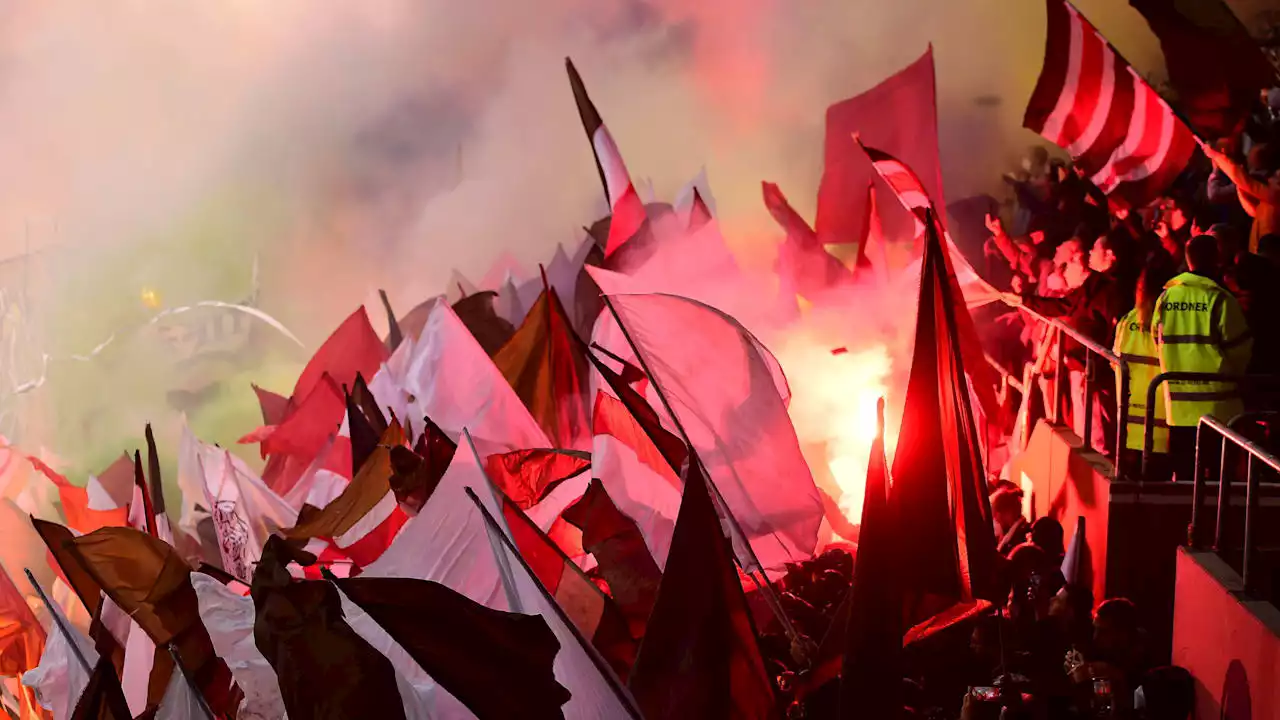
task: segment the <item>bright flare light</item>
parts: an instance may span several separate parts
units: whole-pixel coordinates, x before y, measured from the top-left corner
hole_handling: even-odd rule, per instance
[[[804,331],[794,331],[779,344],[777,356],[787,375],[792,391],[790,414],[802,444],[806,446],[825,445],[825,461],[832,478],[841,491],[838,504],[846,518],[853,524],[860,524],[870,447],[876,436],[876,407],[878,399],[888,394],[893,361],[888,348],[882,342],[833,354],[832,350],[838,346]],[[891,428],[886,431],[886,443],[891,449],[897,433]],[[819,459],[808,455],[812,467]]]

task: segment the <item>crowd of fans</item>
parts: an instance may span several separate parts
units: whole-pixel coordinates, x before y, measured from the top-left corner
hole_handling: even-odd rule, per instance
[[[1086,174],[1037,147],[1028,154],[1018,172],[1004,176],[1013,197],[1007,220],[988,214],[983,274],[1003,292],[1007,308],[984,325],[992,357],[1015,378],[1031,378],[1037,407],[1054,408],[1053,390],[1062,383],[1062,418],[1083,438],[1086,415],[1091,416],[1090,440],[1097,451],[1114,458],[1117,433],[1117,389],[1112,368],[1096,356],[1086,384],[1086,349],[1036,317],[1054,318],[1125,360],[1131,381],[1125,445],[1120,450],[1123,467],[1137,469],[1136,455],[1142,450],[1147,385],[1160,372],[1213,373],[1234,376],[1262,376],[1280,373],[1280,92],[1268,91],[1242,134],[1209,146],[1160,201],[1144,208],[1121,207],[1106,197]],[[1191,479],[1195,425],[1204,413],[1229,421],[1242,413],[1279,409],[1274,385],[1257,377],[1243,383],[1186,380],[1169,382],[1158,395],[1149,479]],[[1065,343],[1065,367],[1057,368],[1058,343]]]
[[[905,717],[970,720],[1024,718],[1079,720],[1094,718],[1144,718],[1154,720],[1187,720],[1194,707],[1194,681],[1184,668],[1154,666],[1138,608],[1128,600],[1116,597],[1097,605],[1078,557],[1066,559],[1063,526],[1051,517],[1030,522],[1022,514],[1022,490],[1002,482],[991,497],[995,520],[994,537],[1000,549],[1002,580],[1009,593],[1003,606],[980,604],[960,622],[916,641],[907,649],[908,677],[904,679]],[[841,604],[848,595],[853,575],[853,556],[843,548],[833,548],[813,560],[793,566],[776,587],[799,639],[792,640],[775,620],[762,626],[761,645],[769,672],[777,679],[786,718],[836,717],[838,682],[822,674],[822,664],[839,660],[825,651],[839,646]],[[821,677],[819,685],[807,681],[810,674]]]
[[[1228,421],[1242,413],[1280,409],[1274,389],[1263,376],[1280,374],[1280,89],[1267,93],[1242,135],[1210,146],[1161,201],[1144,208],[1118,207],[1081,171],[1035,147],[1017,172],[1005,176],[1014,200],[1005,218],[988,215],[984,276],[1005,293],[1000,315],[979,319],[991,356],[1013,376],[1030,380],[1023,388],[1044,411],[1054,406],[1054,389],[1062,385],[1062,420],[1083,437],[1087,418],[1093,447],[1136,473],[1142,449],[1148,386],[1160,372],[1187,372],[1249,377],[1245,385],[1202,378],[1170,382],[1156,397],[1147,480],[1189,480],[1194,463],[1196,423],[1206,413]],[[1051,518],[1027,519],[1021,489],[996,477],[992,490],[993,533],[1007,595],[1005,602],[979,606],[964,620],[907,647],[908,677],[903,679],[904,716],[972,720],[1003,718],[1137,718],[1187,720],[1194,711],[1195,681],[1184,668],[1156,665],[1139,608],[1123,597],[1097,602],[1081,558],[1065,551],[1063,525]],[[820,675],[842,630],[840,616],[853,579],[853,556],[840,547],[795,566],[776,585],[792,629],[769,619],[760,630],[769,672],[778,679],[780,708],[788,718],[835,716],[839,692]],[[1131,385],[1127,407],[1118,408],[1117,373],[1104,361],[1087,362],[1084,347],[1040,319],[1054,318],[1124,361]],[[1122,448],[1115,447],[1120,422],[1128,428]],[[1010,435],[1015,419],[1006,416],[1002,430]]]

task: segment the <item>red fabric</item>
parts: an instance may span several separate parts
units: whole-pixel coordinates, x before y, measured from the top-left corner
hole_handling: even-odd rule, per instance
[[[285,454],[297,456],[309,461],[314,458],[330,436],[339,429],[346,410],[345,400],[339,386],[334,378],[324,373],[321,379],[312,385],[309,393],[290,416],[283,422],[263,441],[262,450],[266,455]]]
[[[305,458],[282,454],[273,456],[269,459],[262,473],[263,482],[274,492],[282,497],[290,492],[305,475],[312,462]],[[333,445],[325,457],[324,463],[320,469],[328,470],[344,478],[351,479],[351,451],[349,437],[335,436]]]
[[[346,319],[320,347],[301,373],[291,396],[295,403],[309,396],[325,374],[329,375],[339,389],[344,385],[353,386],[357,372],[371,378],[389,357],[387,347],[374,331],[362,306]]]
[[[487,456],[485,463],[485,469],[491,481],[522,509],[532,507],[558,482],[585,471],[590,465],[590,458],[581,454],[570,454],[563,451],[546,449],[531,449]]]
[[[765,206],[786,234],[785,242],[780,246],[776,269],[785,292],[800,295],[811,300],[834,288],[852,281],[852,275],[838,259],[830,254],[819,241],[817,235],[791,206],[776,184],[763,182],[762,186]]]
[[[103,527],[122,527],[128,524],[128,508],[124,507],[103,511],[89,509],[87,491],[83,488],[72,485],[65,477],[55,471],[36,457],[28,456],[27,458],[34,468],[46,476],[57,488],[67,526],[82,534],[87,534]]]
[[[397,505],[386,519],[370,532],[346,547],[339,549],[358,567],[363,568],[377,560],[386,550],[409,519],[408,515]]]
[[[260,387],[254,384],[253,389],[259,401],[264,425],[269,426],[279,424],[285,417],[291,409],[290,399]]]
[[[611,221],[604,255],[608,257],[639,232],[646,219],[646,211],[632,183],[613,204]]]
[[[902,604],[909,626],[960,603],[994,595],[995,549],[978,434],[962,369],[969,359],[961,354],[963,340],[955,318],[965,312],[946,285],[946,255],[935,227],[927,232],[912,363],[906,392],[904,412],[892,470],[893,483],[890,501],[897,516],[909,519],[911,530],[896,537],[897,576],[903,584],[905,598]]]
[[[918,61],[864,93],[831,106],[827,111],[823,174],[818,195],[816,231],[823,244],[855,243],[860,241],[867,211],[867,184],[875,181],[887,237],[904,238],[914,236],[912,218],[889,193],[851,137],[858,132],[864,142],[887,151],[914,168],[937,207],[945,207],[938,150],[937,120],[933,56],[931,47]]]
[[[1139,207],[1160,196],[1190,161],[1196,146],[1190,130],[1168,105],[1117,53],[1088,20],[1064,0],[1046,0],[1047,28],[1044,66],[1024,116],[1024,125],[1069,152],[1077,164],[1092,176],[1092,181],[1119,206]],[[1193,55],[1188,62],[1216,69],[1221,65],[1203,60],[1209,55]]]
[[[548,592],[554,596],[558,588],[565,570],[566,560],[551,541],[524,517],[522,512],[508,500],[503,503],[504,518],[511,533],[513,541],[533,573]]]

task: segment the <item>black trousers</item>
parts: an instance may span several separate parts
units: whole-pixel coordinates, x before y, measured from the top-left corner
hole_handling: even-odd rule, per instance
[[[1180,482],[1192,482],[1195,465],[1197,427],[1171,427],[1169,439],[1170,445],[1170,460],[1176,480]],[[1201,448],[1201,467],[1206,479],[1217,480],[1220,471],[1221,437],[1212,433],[1206,437],[1206,441]]]

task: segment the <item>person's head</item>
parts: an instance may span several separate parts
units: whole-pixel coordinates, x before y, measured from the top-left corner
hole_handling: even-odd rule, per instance
[[[1060,244],[1056,249],[1054,263],[1061,269],[1061,273],[1068,289],[1075,289],[1083,283],[1089,272],[1088,260],[1085,251],[1085,243],[1080,237],[1074,237]]]
[[[1198,274],[1207,275],[1215,274],[1218,270],[1220,261],[1218,243],[1214,236],[1202,235],[1193,238],[1188,242],[1185,251],[1185,261],[1189,270]]]
[[[1017,546],[1010,554],[1007,569],[1012,590],[1011,612],[1020,618],[1040,619],[1048,614],[1050,600],[1063,584],[1058,560],[1030,541]]]
[[[1134,707],[1138,717],[1144,720],[1187,720],[1192,717],[1195,709],[1195,679],[1186,669],[1175,666],[1166,666],[1153,669],[1148,672],[1134,694]]]
[[[1007,530],[1015,524],[1022,516],[1023,490],[1016,488],[1000,488],[991,497],[991,507],[996,524],[1003,530]]]
[[[1213,207],[1202,207],[1195,212],[1192,221],[1192,235],[1206,234],[1210,234],[1212,229],[1219,223],[1220,215]]]
[[[1024,157],[1021,164],[1023,170],[1029,173],[1035,173],[1044,169],[1048,166],[1049,160],[1049,154],[1046,148],[1039,145],[1031,147],[1028,152]]]
[[[1149,329],[1155,306],[1165,286],[1171,278],[1172,274],[1166,262],[1153,261],[1146,264],[1140,273],[1136,284],[1135,299],[1135,306],[1138,311],[1139,320],[1144,329]]]
[[[1095,272],[1107,273],[1115,266],[1116,256],[1111,240],[1105,234],[1096,239],[1091,249],[1088,260],[1088,267]]]
[[[1218,245],[1219,257],[1224,263],[1231,264],[1237,259],[1244,246],[1242,234],[1238,228],[1228,223],[1219,223],[1210,227],[1205,234],[1214,237]]]
[[[1051,557],[1062,557],[1064,553],[1064,531],[1060,522],[1050,517],[1040,517],[1032,524],[1030,537],[1033,544],[1045,551]]]
[[[1175,197],[1169,199],[1168,208],[1164,216],[1164,218],[1171,230],[1179,230],[1186,226],[1191,220],[1191,214],[1186,201],[1180,198]]]
[[[1097,609],[1094,615],[1094,628],[1093,645],[1100,658],[1115,663],[1123,663],[1137,652],[1140,633],[1140,622],[1136,606],[1126,598],[1113,598],[1102,603]]]

